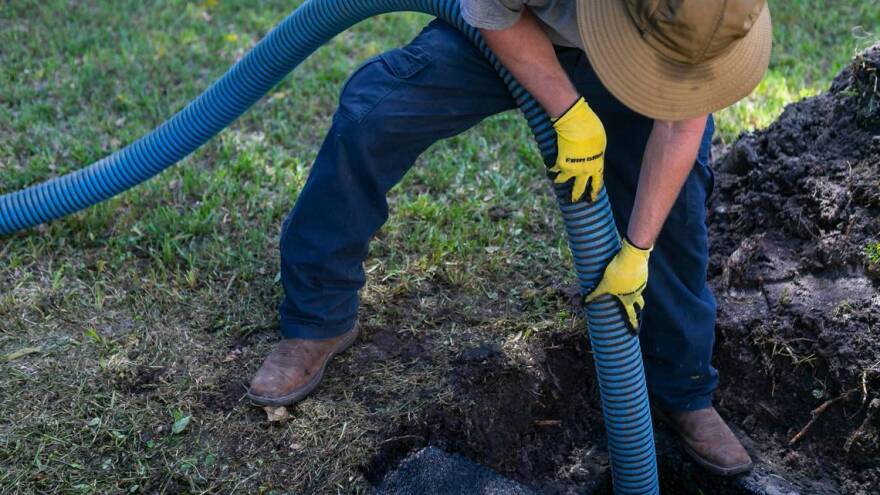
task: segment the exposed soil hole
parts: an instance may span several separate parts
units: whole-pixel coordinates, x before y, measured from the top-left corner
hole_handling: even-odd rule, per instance
[[[368,479],[376,485],[408,455],[428,445],[464,455],[542,493],[555,494],[572,493],[611,494],[610,473],[597,391],[586,336],[558,334],[535,340],[528,352],[534,366],[511,363],[499,347],[483,345],[464,352],[456,361],[458,367],[449,381],[459,399],[453,406],[429,409],[418,421],[402,425],[390,432],[365,472]],[[760,475],[747,482],[716,477],[703,471],[682,455],[675,438],[661,426],[657,429],[658,463],[664,493],[684,494],[713,493],[725,495],[761,493],[748,489],[761,483]]]
[[[162,376],[166,374],[168,370],[165,366],[154,366],[140,365],[132,371],[130,376],[121,377],[117,382],[116,387],[127,393],[134,394],[143,394],[156,388]]]
[[[674,439],[658,431],[659,464],[666,493],[786,493],[761,484],[784,478],[803,494],[880,493],[880,252],[880,94],[880,45],[865,52],[837,76],[829,92],[789,106],[777,122],[764,130],[743,135],[719,163],[709,220],[711,246],[710,281],[720,302],[715,361],[723,379],[715,403],[762,465],[753,477],[735,482],[709,476],[682,457]],[[526,352],[507,353],[492,345],[472,349],[452,358],[453,371],[447,381],[455,399],[452,404],[435,405],[414,421],[390,427],[377,455],[364,471],[373,483],[410,452],[428,444],[463,455],[544,493],[602,493],[608,491],[608,466],[599,400],[586,335],[557,334],[533,337]]]
[[[555,491],[569,482],[557,482],[559,467],[569,463],[578,446],[600,445],[604,442],[600,408],[586,335],[554,335],[545,342],[530,343],[528,360],[532,363],[512,362],[501,349],[490,344],[471,349],[454,358],[456,367],[448,382],[457,400],[449,407],[430,407],[419,421],[401,426],[389,435],[372,464],[366,468],[367,478],[374,482],[415,448],[430,444],[447,451],[460,453],[518,481],[546,484],[545,489]],[[564,476],[580,485],[596,485],[607,470],[607,456],[598,450],[594,459],[577,457],[577,467]]]
[[[200,396],[199,401],[208,411],[215,412],[222,412],[231,411],[242,399],[246,394],[248,383],[241,379],[240,375],[235,375],[235,378],[225,379],[219,382],[217,390],[204,392]]]
[[[427,347],[430,343],[416,335],[402,333],[386,328],[375,327],[367,325],[360,325],[363,338],[361,353],[361,359],[378,360],[397,359],[408,361],[424,357],[427,352]]]

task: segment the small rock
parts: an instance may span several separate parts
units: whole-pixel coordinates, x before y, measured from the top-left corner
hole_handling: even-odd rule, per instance
[[[266,406],[263,408],[267,415],[267,420],[270,422],[283,422],[287,420],[290,416],[288,411],[285,406],[276,407]]]
[[[507,478],[488,468],[457,454],[451,454],[433,447],[427,447],[404,459],[396,469],[387,475],[384,481],[374,492],[378,495],[398,495],[424,493],[442,493],[450,495],[529,495],[536,493],[527,487]]]
[[[717,169],[721,172],[729,173],[737,175],[744,175],[750,171],[758,162],[758,156],[753,143],[754,139],[751,134],[746,134],[736,141],[729,152],[720,162]]]
[[[490,343],[467,349],[462,352],[458,359],[462,362],[480,362],[488,359],[502,352],[499,345],[494,343]]]
[[[748,432],[752,432],[757,424],[757,420],[754,415],[748,415],[744,420],[742,424],[743,429],[744,429]]]

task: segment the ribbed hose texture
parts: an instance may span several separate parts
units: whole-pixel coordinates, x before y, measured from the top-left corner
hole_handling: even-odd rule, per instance
[[[170,119],[134,143],[83,169],[0,197],[0,235],[8,234],[59,218],[105,200],[150,178],[187,156],[226,127],[255,103],[312,53],[340,32],[367,18],[388,12],[413,11],[434,15],[457,27],[477,45],[499,73],[525,116],[537,142],[545,164],[552,165],[556,155],[556,134],[549,119],[541,107],[515,80],[490,51],[476,29],[466,24],[461,17],[458,0],[308,0],[277,26],[243,58],[203,93]],[[627,329],[621,309],[611,296],[604,296],[587,306],[588,327],[599,381],[613,474],[614,492],[618,494],[659,494],[652,425],[639,342]],[[619,249],[620,242],[606,193],[602,191],[596,203],[569,203],[569,186],[557,185],[555,189],[563,216],[581,290],[585,294],[598,284],[604,269]]]
[[[659,492],[652,423],[639,340],[629,330],[623,316],[622,308],[612,296],[605,295],[587,305],[588,330],[597,373],[612,469],[615,494],[654,494]],[[606,191],[604,187],[595,203],[569,203],[570,189],[566,185],[556,185],[555,190],[562,214],[582,295],[589,293],[601,280],[605,267],[619,250],[620,241]]]

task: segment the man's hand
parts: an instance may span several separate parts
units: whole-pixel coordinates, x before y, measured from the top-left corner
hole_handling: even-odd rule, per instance
[[[535,17],[525,8],[519,21],[508,29],[496,31],[484,29],[480,30],[488,45],[502,63],[555,120],[554,124],[558,137],[557,163],[549,170],[556,173],[555,182],[562,183],[574,179],[571,198],[572,202],[579,200],[590,185],[592,199],[596,198],[601,188],[606,138],[604,128],[596,115],[578,94],[558,60],[552,44]]]
[[[603,185],[604,156],[607,140],[604,128],[600,120],[581,96],[566,113],[553,123],[557,133],[557,142],[558,150],[556,164],[549,170],[556,173],[553,181],[557,183],[565,183],[574,178],[571,191],[571,202],[580,201],[589,185],[590,191],[590,200],[595,201]]]
[[[641,312],[644,307],[643,291],[646,286],[648,277],[648,260],[652,248],[640,249],[633,242],[641,246],[653,246],[672,206],[678,196],[695,160],[706,123],[706,116],[674,122],[655,121],[643,159],[635,201],[626,236],[622,244],[622,248],[607,267],[599,284],[586,298],[587,304],[604,294],[611,294],[622,304],[627,314],[627,322],[633,332],[638,332]]]
[[[648,262],[651,249],[641,249],[632,245],[628,240],[624,239],[622,243],[622,247],[606,268],[603,277],[597,286],[585,299],[588,304],[602,295],[609,294],[615,297],[622,305],[627,315],[627,321],[631,331],[637,334],[640,326],[639,316],[644,306],[644,300],[642,293],[647,284],[648,274]]]

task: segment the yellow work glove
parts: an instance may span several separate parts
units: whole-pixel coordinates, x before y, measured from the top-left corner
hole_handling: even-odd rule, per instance
[[[633,332],[638,333],[639,327],[639,315],[644,307],[644,300],[642,293],[646,286],[648,277],[648,266],[649,256],[652,249],[641,249],[632,245],[628,240],[624,239],[622,243],[622,247],[606,268],[603,277],[596,288],[584,299],[588,303],[605,294],[609,294],[618,299],[625,309],[629,326]]]
[[[553,123],[557,133],[557,144],[558,148],[556,164],[549,170],[557,174],[552,180],[556,183],[564,183],[574,178],[571,193],[571,202],[580,201],[589,184],[591,201],[595,201],[603,185],[604,155],[607,140],[604,128],[598,117],[581,96],[568,111]]]

